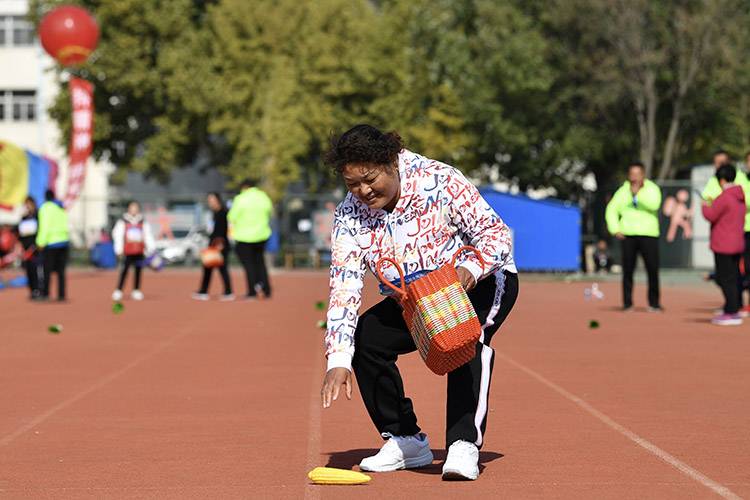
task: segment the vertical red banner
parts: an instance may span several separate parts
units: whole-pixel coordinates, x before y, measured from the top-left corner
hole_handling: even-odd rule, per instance
[[[93,115],[94,111],[93,98],[93,83],[77,78],[70,78],[69,87],[72,104],[72,131],[69,156],[70,160],[66,194],[64,203],[67,208],[74,203],[83,189],[86,171],[86,163],[92,151],[93,141]]]

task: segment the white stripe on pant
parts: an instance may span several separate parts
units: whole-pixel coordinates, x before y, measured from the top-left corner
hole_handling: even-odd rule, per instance
[[[483,344],[481,354],[482,369],[481,373],[480,390],[477,409],[475,413],[475,425],[477,432],[477,439],[474,444],[481,447],[483,440],[483,435],[481,427],[486,415],[492,358],[494,355],[494,349]],[[505,276],[501,271],[495,275],[498,282],[496,288],[495,298],[491,309],[482,328],[482,333],[479,340],[480,344],[484,342],[484,335],[485,329],[494,325],[494,320],[500,308],[505,286]]]

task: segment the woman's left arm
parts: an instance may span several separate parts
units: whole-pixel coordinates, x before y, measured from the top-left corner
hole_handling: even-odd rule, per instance
[[[446,190],[449,199],[447,205],[451,219],[472,246],[479,250],[485,262],[485,266],[470,256],[459,265],[472,274],[476,282],[493,273],[499,268],[510,258],[512,249],[510,229],[484,199],[474,185],[466,179],[462,173],[455,168],[451,168],[447,183]]]

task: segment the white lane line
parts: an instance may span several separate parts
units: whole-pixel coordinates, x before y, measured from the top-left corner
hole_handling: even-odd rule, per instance
[[[0,447],[6,446],[18,437],[40,424],[58,412],[68,407],[111,382],[147,359],[159,353],[183,337],[194,332],[195,328],[191,328],[163,342],[153,349],[138,357],[134,360],[123,367],[107,375],[87,388],[66,399],[37,416],[11,433],[0,439]]]
[[[552,382],[533,370],[525,366],[502,353],[495,351],[496,357],[501,358],[507,363],[517,368],[580,407],[612,429],[618,432],[692,479],[713,491],[724,499],[741,500],[739,496],[723,485],[711,479],[704,474],[688,465],[615,421],[579,397],[569,392],[560,386]]]
[[[312,381],[310,391],[310,397],[308,417],[307,469],[308,472],[319,465],[322,427],[321,424],[321,417],[322,405],[320,393],[322,382],[322,357],[319,349],[312,349],[314,354],[313,359]],[[309,481],[305,475],[307,481],[305,487],[304,500],[317,500],[321,498],[321,489]]]

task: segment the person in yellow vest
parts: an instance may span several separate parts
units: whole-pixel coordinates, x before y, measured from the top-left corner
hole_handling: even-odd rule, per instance
[[[659,224],[658,215],[662,199],[661,189],[653,182],[645,178],[645,166],[639,162],[634,162],[628,168],[628,179],[615,193],[606,208],[606,221],[609,232],[622,242],[623,282],[623,311],[631,311],[633,304],[632,297],[633,277],[638,253],[643,257],[648,277],[648,312],[661,312],[659,281]]]
[[[43,300],[49,299],[49,289],[51,274],[57,273],[58,300],[63,302],[66,298],[66,279],[65,272],[69,254],[69,239],[68,216],[60,201],[56,200],[54,194],[50,189],[45,192],[45,201],[40,208],[38,214],[39,225],[36,240],[36,245],[43,257],[43,266],[44,272],[41,296]]]
[[[726,164],[734,167],[736,171],[735,179],[733,184],[741,187],[745,196],[746,210],[744,225],[744,231],[745,249],[742,257],[742,261],[744,269],[743,282],[747,282],[750,271],[750,182],[745,171],[740,167],[735,165],[729,153],[720,149],[713,154],[712,161],[716,173],[721,166]],[[709,204],[721,195],[723,191],[717,179],[716,175],[712,175],[705,187],[701,195],[704,201]],[[744,287],[740,283],[740,309],[739,313],[745,318],[750,313],[750,305],[743,306],[744,300],[742,290]],[[748,155],[745,156],[747,161]]]
[[[257,187],[255,180],[247,179],[241,183],[241,192],[234,199],[227,216],[235,243],[235,251],[246,273],[247,285],[247,298],[252,300],[258,298],[270,298],[271,294],[270,282],[264,259],[265,247],[272,233],[270,223],[273,210],[272,202],[266,193]]]

